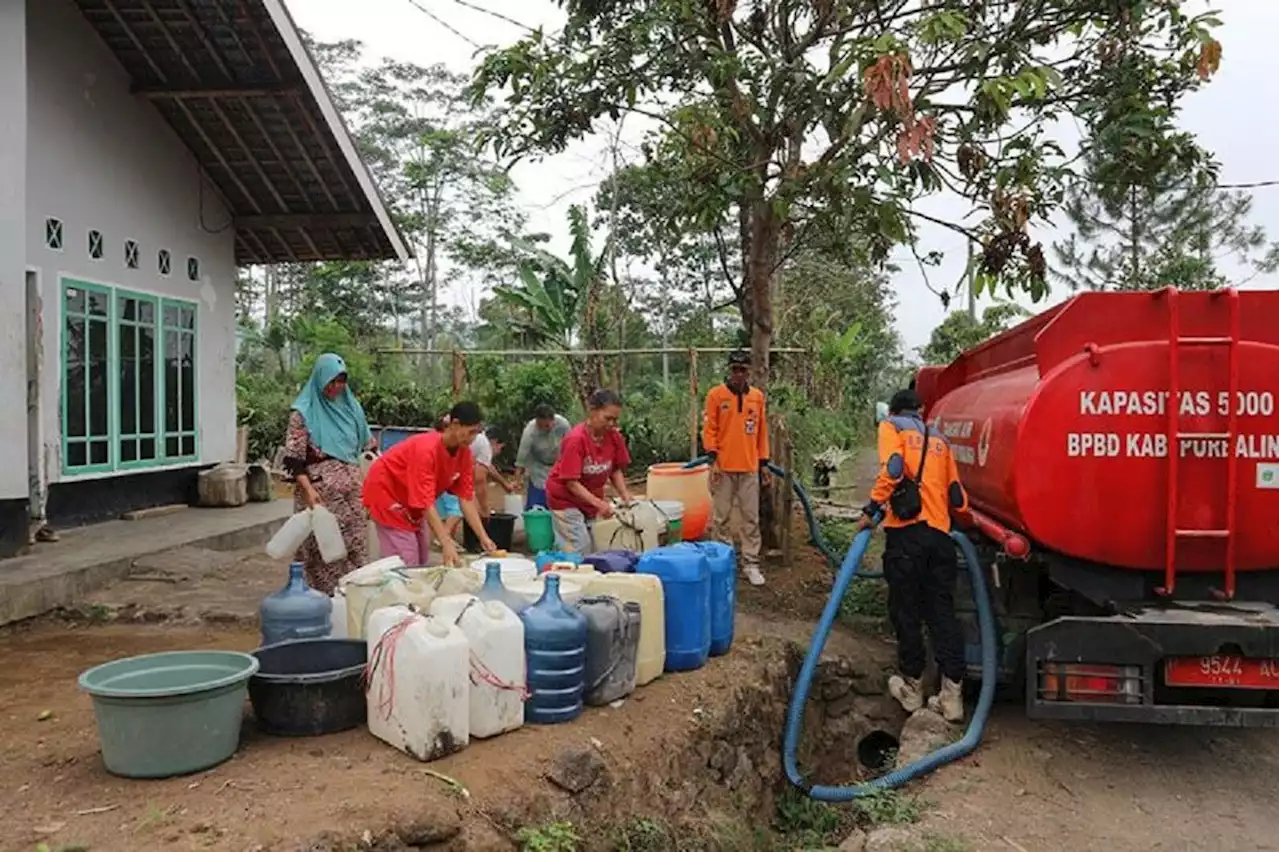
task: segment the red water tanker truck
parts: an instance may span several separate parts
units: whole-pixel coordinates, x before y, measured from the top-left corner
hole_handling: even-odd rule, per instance
[[[915,381],[929,421],[951,444],[973,507],[972,522],[1003,636],[1001,679],[1024,683],[1028,715],[1038,718],[1271,727],[1277,726],[1277,603],[1280,497],[1279,293],[1272,291],[1183,292],[1167,289],[1152,293],[1082,293],[965,353],[948,366],[920,369]],[[976,645],[976,624],[961,602],[961,617],[972,646]]]

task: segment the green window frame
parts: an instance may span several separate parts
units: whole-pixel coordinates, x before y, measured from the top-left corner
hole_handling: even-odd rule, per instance
[[[200,446],[196,417],[198,410],[198,303],[63,277],[60,282],[61,320],[62,471],[71,475],[132,470],[198,461]]]
[[[159,383],[159,336],[157,326],[161,300],[158,296],[117,289],[115,301],[116,376],[117,380],[116,430],[117,470],[152,466],[164,460],[159,435],[162,392]]]
[[[164,451],[165,458],[172,461],[197,459],[199,455],[199,434],[196,424],[198,408],[197,371],[198,335],[198,312],[196,303],[167,298],[162,300],[163,382],[162,398]]]
[[[62,455],[64,471],[80,473],[111,471],[114,467],[112,406],[115,398],[112,372],[113,302],[111,288],[72,279],[63,279],[61,288],[62,356]]]

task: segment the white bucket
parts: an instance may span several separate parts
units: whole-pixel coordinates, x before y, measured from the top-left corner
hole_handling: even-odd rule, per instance
[[[651,502],[660,515],[665,521],[682,520],[684,515],[684,505],[682,501],[668,500],[656,500]]]
[[[498,558],[482,557],[472,561],[471,566],[482,582],[485,578],[488,564],[495,562],[499,564],[501,577],[504,585],[509,585],[514,582],[533,580],[538,574],[537,567],[534,561],[518,557],[504,557]]]
[[[522,495],[518,493],[504,495],[503,499],[502,508],[503,513],[511,515],[515,518],[514,531],[518,534],[522,534],[524,526],[523,523],[524,499]]]

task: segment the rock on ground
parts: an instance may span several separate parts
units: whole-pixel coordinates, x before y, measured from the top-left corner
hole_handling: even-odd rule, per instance
[[[598,781],[607,771],[607,765],[594,748],[590,746],[582,746],[566,749],[558,754],[547,774],[548,780],[570,794],[576,794],[586,789]]]
[[[863,852],[899,852],[918,839],[918,834],[916,829],[893,826],[877,828],[865,836],[865,844],[862,848]]]
[[[947,722],[938,714],[925,708],[914,712],[906,721],[899,736],[899,749],[894,768],[900,769],[920,759],[930,753],[954,741],[959,730]]]
[[[837,848],[837,852],[865,852],[867,840],[867,833],[858,828],[844,839]]]

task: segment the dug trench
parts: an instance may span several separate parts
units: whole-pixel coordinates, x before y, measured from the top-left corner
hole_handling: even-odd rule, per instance
[[[252,648],[257,638],[252,623],[204,623],[185,617],[168,621],[153,607],[143,623],[112,621],[114,613],[93,610],[95,625],[48,620],[0,635],[7,666],[0,674],[5,729],[0,732],[0,775],[13,790],[11,807],[0,818],[0,849],[85,848],[99,852],[153,848],[326,852],[489,849],[550,850],[783,849],[837,844],[858,819],[858,810],[833,810],[814,821],[783,779],[779,746],[790,692],[812,625],[752,612],[740,613],[733,650],[695,672],[665,675],[615,707],[591,708],[573,724],[524,728],[491,740],[475,740],[463,751],[426,765],[393,750],[359,729],[316,739],[266,737],[247,716],[241,749],[231,761],[198,776],[147,782],[114,779],[102,769],[90,703],[75,690],[75,674],[102,659],[177,647]],[[893,651],[879,638],[835,632],[812,688],[799,760],[816,782],[841,783],[867,777],[879,762],[890,761],[904,714],[883,692]],[[801,842],[783,835],[798,826],[808,833]]]
[[[583,721],[588,730],[561,738],[547,728],[527,732],[546,740],[539,761],[510,786],[483,790],[469,785],[452,810],[426,815],[407,812],[378,832],[328,833],[301,845],[308,852],[342,852],[356,847],[395,852],[417,848],[522,848],[532,850],[749,850],[807,848],[812,844],[837,844],[859,819],[857,810],[813,821],[783,777],[780,755],[781,734],[792,682],[799,669],[804,648],[784,635],[760,635],[760,630],[777,628],[747,616],[740,625],[746,632],[729,657],[713,660],[703,672],[668,676],[631,701],[635,712],[592,710]],[[800,758],[816,782],[843,783],[867,777],[893,764],[903,712],[884,692],[883,655],[851,637],[840,637],[816,674]],[[465,753],[430,765],[465,785],[470,775]],[[475,760],[490,746],[473,744],[468,750]],[[614,731],[601,737],[599,715]]]

